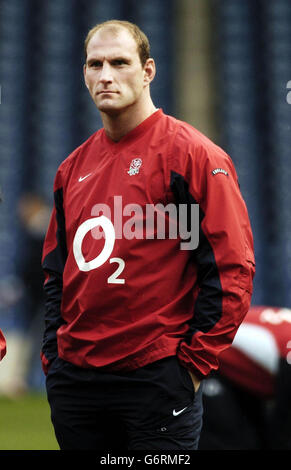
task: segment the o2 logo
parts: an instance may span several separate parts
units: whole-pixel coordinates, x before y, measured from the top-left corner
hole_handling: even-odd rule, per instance
[[[115,231],[112,222],[106,217],[104,215],[86,220],[77,230],[73,242],[73,251],[75,259],[80,271],[87,272],[96,269],[104,264],[109,258],[109,263],[117,263],[118,267],[111,276],[108,277],[107,282],[111,284],[124,284],[125,280],[118,277],[122,272],[124,270],[125,264],[124,260],[120,258],[110,258],[112,252],[114,247],[115,239]],[[105,244],[100,254],[91,261],[86,261],[82,252],[82,243],[87,233],[97,227],[101,227],[104,232]]]

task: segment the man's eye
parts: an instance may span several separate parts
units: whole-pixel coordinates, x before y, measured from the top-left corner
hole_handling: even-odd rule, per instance
[[[98,61],[94,61],[96,62],[92,62],[88,65],[91,67],[96,67],[94,68],[98,67],[101,67],[102,65],[102,63]]]
[[[114,65],[121,66],[119,65],[124,65],[126,63],[125,60],[121,59],[117,59],[119,60],[115,60],[111,63]]]

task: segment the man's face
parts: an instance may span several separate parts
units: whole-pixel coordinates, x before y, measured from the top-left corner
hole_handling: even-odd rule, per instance
[[[87,59],[84,68],[85,83],[89,90],[91,96],[97,107],[100,111],[110,115],[117,115],[129,107],[142,100],[145,87],[148,83],[146,71],[141,64],[135,40],[127,30],[122,28],[113,34],[110,30],[103,28],[96,32],[89,42],[87,49]]]

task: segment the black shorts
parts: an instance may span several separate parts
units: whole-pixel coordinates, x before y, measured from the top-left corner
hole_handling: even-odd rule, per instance
[[[179,362],[176,356],[171,356],[129,372],[108,373],[97,369],[84,369],[58,358],[51,364],[46,381],[48,399],[51,409],[51,416],[57,440],[62,450],[91,450],[95,451],[106,450],[197,450],[202,424],[202,385],[195,395],[192,380],[188,372]]]

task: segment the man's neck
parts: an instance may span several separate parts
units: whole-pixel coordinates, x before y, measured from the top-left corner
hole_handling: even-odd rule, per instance
[[[157,110],[151,100],[146,107],[145,105],[142,109],[133,109],[130,107],[121,113],[114,115],[110,115],[106,113],[101,113],[103,123],[106,134],[112,141],[118,142],[124,136],[140,124]]]

